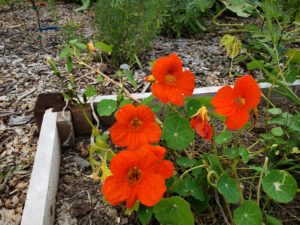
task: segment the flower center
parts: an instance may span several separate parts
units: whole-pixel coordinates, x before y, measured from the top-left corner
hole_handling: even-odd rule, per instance
[[[168,85],[175,85],[176,84],[176,80],[175,76],[171,75],[166,75],[165,80]]]
[[[235,103],[236,103],[241,107],[245,105],[245,98],[239,97],[235,99]]]
[[[133,130],[137,130],[141,127],[142,123],[142,122],[138,117],[134,117],[131,121],[130,123],[131,127]]]
[[[140,178],[141,174],[141,170],[137,167],[135,166],[129,170],[128,173],[127,177],[129,182],[129,184],[134,184],[138,182]]]

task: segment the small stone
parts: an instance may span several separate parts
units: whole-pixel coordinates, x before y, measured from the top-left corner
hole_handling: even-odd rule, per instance
[[[22,193],[19,198],[20,203],[24,204],[26,199],[26,195]]]
[[[11,200],[13,206],[15,207],[19,202],[19,197],[16,195],[14,196],[13,197]]]
[[[122,218],[121,223],[123,225],[124,224],[128,224],[128,218]]]
[[[22,205],[21,207],[16,208],[16,212],[19,214],[22,214],[23,210],[23,209]]]
[[[68,184],[72,183],[72,178],[73,180],[72,176],[68,175],[65,175],[63,179],[64,183]]]
[[[83,171],[86,169],[88,169],[90,167],[90,163],[86,160],[81,157],[77,157],[79,156],[75,157],[74,156],[74,160],[77,166],[77,168],[78,166],[80,170]]]
[[[13,207],[11,200],[12,199],[8,199],[4,202],[6,203],[4,204],[6,208],[10,209],[14,208]]]
[[[28,187],[28,182],[20,182],[22,183],[18,183],[16,186],[17,189],[23,189]]]

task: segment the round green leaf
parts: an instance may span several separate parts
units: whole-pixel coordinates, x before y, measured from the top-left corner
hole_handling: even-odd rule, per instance
[[[271,215],[266,214],[266,225],[282,225],[282,222],[276,218],[271,216]]]
[[[275,136],[282,136],[284,134],[282,128],[280,127],[276,127],[271,129],[271,133]]]
[[[267,111],[271,114],[274,115],[278,115],[282,113],[282,110],[279,108],[271,108]]]
[[[168,147],[169,147],[175,150],[182,150],[186,148],[191,144],[194,139],[194,132],[190,126],[189,121],[177,115],[172,114],[167,117],[164,123],[163,130],[163,134],[162,134],[167,143]]]
[[[181,157],[177,159],[176,162],[178,165],[186,168],[190,168],[194,166],[194,164],[198,161],[195,159],[191,159],[187,157]]]
[[[263,190],[266,192],[269,197],[278,202],[283,203],[287,203],[293,200],[297,192],[297,183],[294,177],[287,172],[282,170],[272,170],[268,175],[263,178],[262,183]]]
[[[154,211],[156,219],[162,224],[165,225],[194,225],[194,219],[189,203],[180,197],[177,196],[166,199],[163,199],[158,203],[154,206]]]
[[[228,203],[236,203],[238,202],[240,197],[240,193],[238,188],[238,184],[234,179],[230,177],[226,174],[223,174],[219,179],[217,183],[217,186],[218,190],[224,197]]]
[[[238,152],[242,159],[243,163],[248,163],[249,159],[250,159],[249,156],[249,152],[247,148],[241,147],[240,147],[238,151]]]
[[[216,143],[218,144],[222,144],[227,142],[231,139],[232,133],[229,131],[226,130],[224,131],[218,135],[216,137]]]
[[[140,204],[139,211],[139,218],[140,222],[144,225],[149,224],[149,223],[151,220],[153,213],[153,207],[148,207],[141,205]]]
[[[238,149],[236,148],[226,148],[224,152],[224,154],[228,159],[232,160],[239,156]]]
[[[88,87],[85,92],[84,94],[88,97],[92,97],[97,95],[97,93],[96,89],[92,86],[88,86]]]
[[[97,104],[97,112],[99,116],[110,116],[117,108],[117,102],[115,100],[111,100],[105,99],[101,101]]]
[[[261,225],[262,223],[262,215],[261,211],[256,203],[257,202],[251,201],[253,200],[249,200],[247,201],[246,201],[238,208],[234,211],[234,220],[236,224],[237,225]]]
[[[202,188],[199,184],[196,179],[189,176],[187,176],[182,180],[177,181],[177,185],[173,188],[172,192],[176,192],[177,193],[181,196],[184,197],[188,196],[192,196],[196,199],[203,201],[205,200],[205,196],[204,192]]]

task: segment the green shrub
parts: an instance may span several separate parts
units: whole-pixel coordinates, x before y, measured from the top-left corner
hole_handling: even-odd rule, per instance
[[[112,57],[112,63],[116,65],[128,61],[133,61],[135,54],[139,56],[148,48],[156,37],[159,29],[159,18],[165,4],[163,0],[142,0],[144,1],[136,0],[99,0],[95,7],[95,13],[98,32],[98,36],[97,38],[113,46]]]
[[[169,36],[177,36],[175,37],[183,36],[187,36],[204,31],[207,29],[203,21],[203,17],[209,8],[213,6],[216,0],[168,0],[167,6],[162,18],[162,34]]]

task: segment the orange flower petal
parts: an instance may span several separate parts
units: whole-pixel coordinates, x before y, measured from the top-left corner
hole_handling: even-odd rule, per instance
[[[127,173],[129,169],[132,165],[136,159],[137,155],[135,153],[124,150],[119,153],[115,155],[111,161],[110,166],[111,173],[115,176],[122,177],[126,176]]]
[[[165,178],[167,178],[167,179],[172,177],[174,173],[174,167],[171,161],[167,160],[163,160],[159,165],[158,170],[157,168],[157,172]]]
[[[138,190],[138,198],[142,204],[149,207],[154,205],[159,202],[166,190],[165,182],[163,177],[162,176],[158,174],[152,173],[153,174],[149,174],[143,178],[143,182],[139,184],[137,188]]]
[[[156,83],[152,85],[151,88],[153,95],[157,98],[162,102],[164,103],[168,103],[169,101],[169,100],[166,90],[167,89],[166,85],[158,84],[160,83]]]
[[[126,181],[126,180],[118,178],[114,176],[110,176],[108,177],[107,177],[104,183],[102,188],[102,192],[105,197],[106,200],[111,204],[115,206],[116,205],[124,201],[128,198],[129,190],[130,190],[129,185]]]
[[[185,98],[186,97],[192,96],[194,88],[195,88],[195,76],[189,71],[183,71],[183,72],[179,74],[176,78],[176,88],[180,90],[180,92],[184,94]]]
[[[216,108],[221,108],[231,106],[233,105],[235,96],[233,90],[230,86],[225,86],[218,90],[218,91],[211,101],[212,105]]]
[[[159,158],[157,159],[163,160],[164,157],[166,153],[166,149],[164,147],[158,146],[149,146],[151,145],[144,147],[153,153]]]
[[[225,124],[226,122],[226,127],[230,130],[236,130],[241,128],[246,125],[250,118],[249,112],[244,110],[237,110],[235,113],[228,117],[226,119]]]
[[[129,193],[126,206],[128,208],[132,208],[137,200],[138,200],[138,195],[136,189],[137,188],[133,188]],[[121,187],[120,185],[119,189]]]
[[[116,114],[116,118],[117,122],[122,123],[123,123],[127,124],[135,114],[135,108],[132,104],[128,104],[124,106],[119,109]]]

